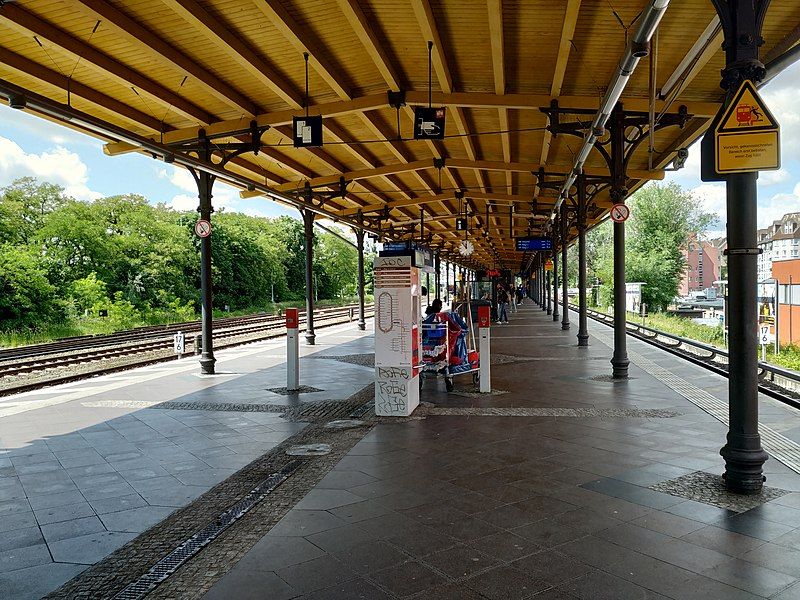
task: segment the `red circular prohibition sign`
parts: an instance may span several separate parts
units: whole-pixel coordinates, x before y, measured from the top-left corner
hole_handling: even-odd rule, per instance
[[[624,222],[629,218],[630,214],[630,208],[624,204],[615,204],[611,209],[610,213],[611,219],[615,222],[620,223]]]
[[[198,237],[203,238],[208,237],[211,233],[211,224],[209,221],[200,219],[196,222],[195,227],[195,232]]]

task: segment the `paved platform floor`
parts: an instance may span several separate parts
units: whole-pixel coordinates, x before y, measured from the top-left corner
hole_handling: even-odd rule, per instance
[[[468,377],[456,378],[456,390],[448,395],[441,380],[425,382],[422,405],[410,419],[369,419],[360,429],[326,432],[324,415],[304,419],[302,409],[325,400],[362,402],[373,376],[371,332],[356,332],[352,324],[318,331],[318,347],[303,349],[303,384],[324,390],[290,398],[266,389],[284,386],[283,341],[260,343],[220,352],[219,375],[201,379],[195,363],[164,364],[0,400],[0,598],[37,598],[70,580],[53,598],[111,598],[183,540],[252,488],[252,483],[288,460],[283,451],[294,442],[328,441],[332,454],[308,459],[277,491],[210,544],[149,595],[154,598],[381,599],[385,598],[492,599],[800,599],[800,476],[795,461],[800,415],[768,398],[761,399],[765,444],[786,462],[772,459],[766,464],[767,485],[777,490],[752,509],[714,492],[723,464],[718,451],[724,440],[725,380],[637,340],[630,340],[631,380],[616,383],[610,379],[611,329],[592,322],[590,348],[576,348],[576,323],[566,332],[528,299],[506,324],[492,328],[493,395],[476,394]],[[281,407],[299,411],[300,418],[282,418]]]
[[[373,370],[351,364],[324,360],[304,361],[301,383],[323,390],[291,397],[266,390],[286,385],[284,339],[249,344],[217,353],[217,376],[200,376],[195,358],[160,364],[0,399],[0,599],[21,600],[40,597],[100,560],[302,429],[305,423],[288,422],[275,412],[153,409],[153,405],[178,401],[208,408],[215,403],[293,405],[305,402],[345,399],[369,383]],[[318,330],[316,347],[301,346],[303,357],[321,353],[357,353],[371,350],[371,332],[359,332],[352,323]]]
[[[700,471],[719,475],[724,467],[719,453],[727,427],[687,398],[725,398],[725,380],[633,339],[630,381],[610,382],[610,329],[593,322],[590,348],[575,347],[576,326],[567,332],[528,300],[507,324],[492,328],[493,386],[500,393],[490,396],[471,395],[468,380],[456,384],[465,394],[445,394],[442,384],[426,386],[423,399],[434,406],[419,409],[419,418],[376,424],[273,529],[259,540],[207,593],[206,600],[235,598],[378,599],[388,598],[461,599],[705,599],[800,598],[800,475],[775,459],[766,463],[767,485],[785,490],[779,498],[742,512],[650,489],[658,484]],[[796,413],[763,398],[765,418],[772,427],[794,432],[800,423]]]

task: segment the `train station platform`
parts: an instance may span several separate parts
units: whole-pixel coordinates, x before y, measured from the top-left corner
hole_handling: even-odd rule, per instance
[[[800,415],[764,396],[761,401],[763,442],[770,455],[765,492],[757,498],[727,495],[717,478],[724,468],[718,452],[725,435],[725,379],[630,338],[631,378],[622,382],[610,379],[611,329],[590,322],[590,347],[577,348],[574,336],[527,299],[507,324],[492,328],[492,395],[476,393],[468,376],[456,380],[456,389],[448,395],[441,380],[425,382],[421,405],[409,419],[378,419],[365,410],[372,395],[372,336],[349,325],[320,330],[316,348],[303,348],[302,384],[315,388],[294,398],[265,390],[285,385],[282,341],[265,342],[219,352],[219,376],[200,378],[195,364],[164,364],[0,401],[1,475],[0,597],[34,598],[52,590],[51,598],[144,597],[150,571],[175,548],[222,519],[220,515],[255,488],[265,493],[180,567],[155,569],[164,579],[148,598],[292,598],[585,599],[800,598],[800,445]],[[297,458],[285,452],[299,444],[326,444],[317,456]],[[361,422],[334,423],[357,415]]]

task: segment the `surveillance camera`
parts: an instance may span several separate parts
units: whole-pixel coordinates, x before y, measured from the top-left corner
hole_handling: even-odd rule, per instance
[[[676,171],[684,167],[688,159],[689,155],[688,149],[684,147],[685,148],[680,148],[677,152],[676,157],[673,162],[673,166]]]

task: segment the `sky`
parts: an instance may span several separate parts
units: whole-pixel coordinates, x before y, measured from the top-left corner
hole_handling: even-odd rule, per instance
[[[30,176],[63,186],[67,194],[81,200],[91,200],[102,197],[130,193],[140,194],[153,203],[163,202],[179,210],[192,210],[197,208],[197,192],[193,177],[185,170],[135,153],[113,157],[106,157],[98,140],[29,114],[0,105],[0,188],[21,177]],[[763,228],[787,212],[800,211],[800,62],[782,73],[761,90],[762,97],[781,125],[782,166],[780,170],[760,173],[758,184],[758,225]],[[711,234],[724,235],[725,213],[725,183],[703,183],[700,179],[700,151],[698,142],[691,149],[685,169],[667,174],[665,181],[674,181],[697,196],[706,210],[718,215],[717,231]],[[252,215],[270,217],[285,214],[298,217],[298,212],[262,198],[241,200],[236,189],[218,181],[214,187],[213,206]]]

